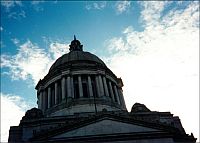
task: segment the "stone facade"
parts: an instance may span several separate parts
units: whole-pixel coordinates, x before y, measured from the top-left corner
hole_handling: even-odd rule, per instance
[[[150,111],[145,105],[137,103],[133,105],[131,112],[127,111],[122,90],[123,84],[122,79],[117,77],[105,64],[103,61],[96,56],[88,52],[83,52],[83,46],[75,37],[70,46],[70,52],[57,59],[50,69],[48,74],[36,84],[38,107],[27,111],[25,115],[20,122],[19,126],[10,127],[9,142],[31,142],[35,143],[46,142],[107,142],[156,143],[187,143],[185,142],[192,143],[196,141],[192,134],[188,136],[185,132],[178,117],[174,117],[170,112],[158,112]]]

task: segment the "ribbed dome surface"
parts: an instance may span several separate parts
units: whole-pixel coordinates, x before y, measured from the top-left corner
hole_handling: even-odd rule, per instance
[[[80,51],[72,51],[70,52],[66,54],[65,54],[56,60],[54,64],[51,67],[49,71],[51,71],[56,68],[59,67],[59,66],[69,62],[80,61],[90,61],[98,63],[104,65],[102,66],[106,66],[104,62],[99,58],[95,55],[88,52]]]

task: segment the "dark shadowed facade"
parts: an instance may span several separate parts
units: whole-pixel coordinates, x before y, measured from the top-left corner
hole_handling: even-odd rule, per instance
[[[178,117],[174,116],[169,112],[160,112],[150,111],[144,104],[135,103],[132,108],[131,112],[127,112],[122,90],[123,84],[122,79],[117,77],[105,64],[104,62],[95,55],[88,52],[83,51],[83,46],[75,37],[70,46],[70,52],[57,59],[50,69],[47,75],[36,84],[38,108],[33,108],[27,111],[25,115],[20,122],[19,126],[14,126],[10,128],[9,137],[9,142],[31,142],[35,143],[50,142],[105,142],[112,143],[116,142],[135,143],[193,143],[197,141],[192,134],[190,135],[186,134]]]

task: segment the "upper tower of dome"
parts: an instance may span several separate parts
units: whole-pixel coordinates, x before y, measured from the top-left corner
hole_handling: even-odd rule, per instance
[[[83,51],[83,47],[82,49],[83,45],[82,46],[79,40],[76,40],[76,36],[74,34],[74,39],[71,43],[70,48],[69,50],[72,51]]]

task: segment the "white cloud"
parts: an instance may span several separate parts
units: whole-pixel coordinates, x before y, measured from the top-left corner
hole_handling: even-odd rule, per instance
[[[137,31],[131,26],[125,28],[121,37],[115,37],[109,41],[108,49],[113,56],[107,60],[108,66],[113,70],[116,75],[121,76],[124,82],[124,94],[128,109],[130,110],[132,105],[136,102],[144,103],[148,107],[153,110],[166,111],[170,111],[177,116],[179,116],[187,133],[193,132],[196,138],[199,134],[198,126],[199,122],[199,41],[199,5],[195,2],[191,2],[186,9],[173,9],[167,13],[161,18],[160,16],[165,7],[164,1],[155,3],[151,2],[140,3],[144,6],[144,9],[141,13],[141,18],[144,23],[144,31]]]
[[[57,59],[58,58],[62,55],[66,53],[68,53],[69,49],[69,44],[60,43],[56,42],[54,42],[50,44],[50,46],[49,53],[50,51],[53,55],[53,59]]]
[[[139,2],[141,5],[143,9],[141,12],[141,17],[146,26],[150,26],[150,25],[154,26],[160,22],[161,15],[164,9],[167,5],[171,3],[170,1],[147,1],[143,2]]]
[[[0,31],[3,31],[3,27],[0,27]]]
[[[123,41],[122,37],[118,38],[116,37],[112,39],[107,42],[109,46],[108,45],[109,51],[113,52],[113,51],[117,52],[126,50],[128,48],[126,48],[124,40]]]
[[[124,0],[125,1],[120,1],[116,2],[116,3],[115,7],[116,6],[117,13],[121,14],[122,13],[128,11],[128,10],[130,7],[131,2],[130,1]]]
[[[10,126],[17,126],[19,123],[22,117],[23,116],[25,115],[25,111],[30,108],[29,104],[24,101],[20,96],[13,95],[0,93],[1,97],[1,137],[0,141],[3,142],[7,142],[8,140],[8,138]]]
[[[68,50],[67,45],[69,44],[64,44],[56,42],[51,44],[50,43],[50,47],[49,51],[45,52],[44,49],[39,48],[36,44],[34,44],[29,40],[23,44],[19,46],[18,52],[17,54],[12,56],[4,54],[2,54],[1,59],[1,67],[4,68],[8,68],[9,72],[9,74],[13,80],[18,80],[20,79],[25,80],[29,78],[33,79],[35,84],[48,73],[48,70],[52,64],[55,60],[57,58],[67,51]]]
[[[100,2],[87,2],[87,3],[85,7],[87,10],[96,9],[97,10],[101,10],[105,8],[107,3],[104,1]]]

